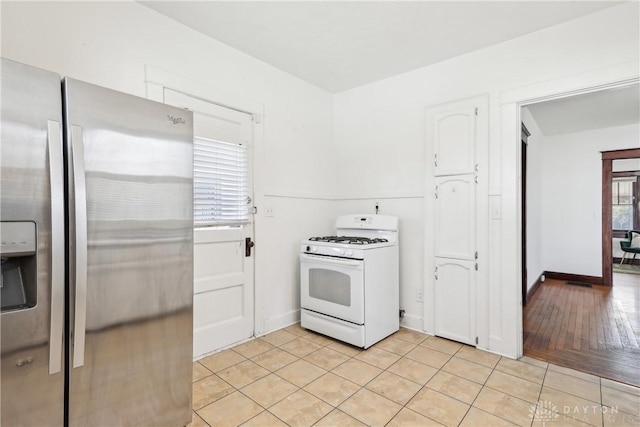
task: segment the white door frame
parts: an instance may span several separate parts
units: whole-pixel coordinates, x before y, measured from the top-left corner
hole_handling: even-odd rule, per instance
[[[207,100],[221,106],[245,112],[253,116],[253,186],[254,204],[257,208],[259,214],[261,208],[265,206],[264,190],[263,186],[265,158],[264,145],[264,105],[222,88],[213,86],[207,83],[186,78],[146,64],[145,74],[146,98],[163,103],[164,88],[180,92],[186,95]],[[262,335],[265,331],[265,312],[266,290],[264,280],[266,269],[264,258],[260,254],[260,246],[264,239],[264,215],[255,214],[253,220],[255,246],[254,250],[254,336]]]
[[[520,137],[521,127],[520,108],[530,104],[639,83],[638,68],[638,61],[631,61],[616,66],[565,77],[506,91],[500,92],[501,163],[499,183],[502,188],[492,188],[490,194],[498,195],[502,213],[501,236],[500,245],[503,256],[499,263],[500,271],[496,272],[500,277],[501,288],[500,295],[493,295],[503,301],[501,313],[501,331],[491,331],[489,339],[490,343],[489,347],[492,351],[512,357],[519,358],[523,356],[523,320],[521,278],[522,274],[522,233],[521,150]]]

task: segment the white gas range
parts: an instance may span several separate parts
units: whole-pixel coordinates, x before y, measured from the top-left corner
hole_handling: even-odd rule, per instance
[[[302,242],[300,259],[301,277],[301,326],[359,347],[367,348],[399,329],[399,266],[398,243],[398,218],[392,216],[363,214],[339,216],[336,222],[336,236],[314,237]]]

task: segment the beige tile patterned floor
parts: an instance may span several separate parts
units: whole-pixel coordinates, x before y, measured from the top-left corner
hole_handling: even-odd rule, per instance
[[[640,389],[525,357],[516,361],[450,341],[403,328],[395,334],[364,351],[304,329],[297,324],[193,362],[193,427],[260,426],[452,426],[598,426],[640,426]]]

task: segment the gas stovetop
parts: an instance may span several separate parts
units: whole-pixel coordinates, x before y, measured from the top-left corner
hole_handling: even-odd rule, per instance
[[[389,241],[384,238],[369,238],[365,237],[343,236],[324,236],[322,237],[313,237],[309,238],[309,241],[314,242],[320,242],[335,243],[357,245],[368,245],[372,244],[385,243]]]

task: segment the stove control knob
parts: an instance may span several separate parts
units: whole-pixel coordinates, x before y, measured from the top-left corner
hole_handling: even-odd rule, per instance
[[[315,246],[307,246],[306,250],[308,251],[306,252],[317,252],[317,247]]]

